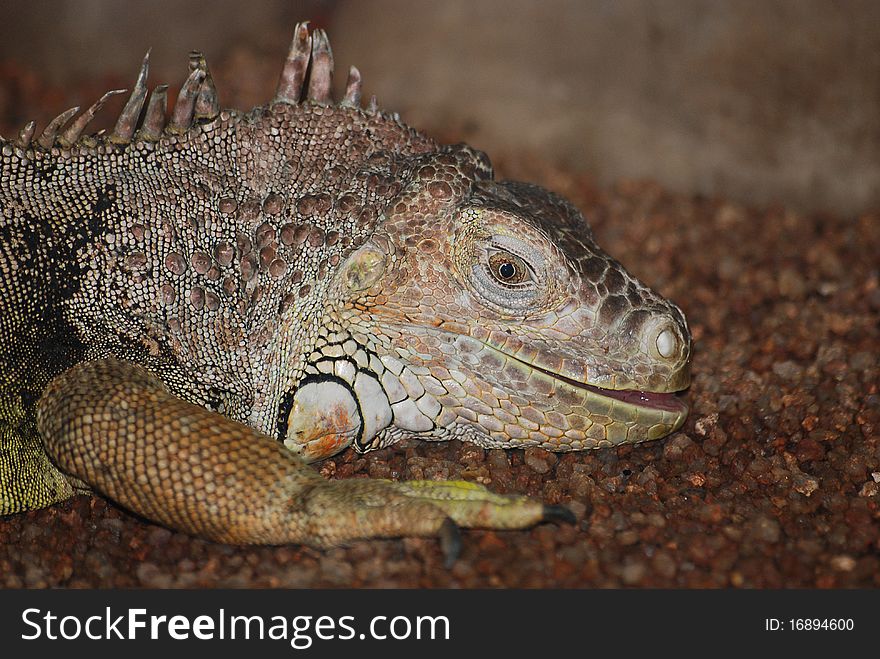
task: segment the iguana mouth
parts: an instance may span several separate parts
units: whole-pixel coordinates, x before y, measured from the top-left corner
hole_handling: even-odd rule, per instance
[[[487,346],[507,357],[531,369],[542,373],[554,379],[565,383],[573,387],[584,390],[603,397],[617,400],[632,406],[681,415],[682,420],[690,409],[680,396],[681,392],[655,392],[627,389],[608,389],[576,380],[518,358],[493,346]]]
[[[530,365],[533,368],[576,387],[588,390],[598,395],[615,399],[634,406],[676,413],[684,413],[688,411],[688,406],[680,397],[681,392],[654,392],[622,389],[618,390],[604,388],[576,381],[561,375]]]

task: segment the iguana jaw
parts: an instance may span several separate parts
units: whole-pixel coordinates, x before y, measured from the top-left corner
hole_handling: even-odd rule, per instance
[[[577,381],[563,375],[524,361],[512,355],[488,346],[508,358],[513,359],[531,369],[546,374],[552,378],[566,383],[574,387],[589,391],[597,395],[613,399],[628,406],[653,410],[669,412],[682,415],[681,423],[686,416],[689,409],[687,405],[679,396],[682,391],[660,392],[631,389],[610,389],[587,383]]]
[[[453,431],[455,425],[469,426],[474,432],[468,439],[488,448],[514,448],[537,445],[553,451],[576,451],[658,439],[678,430],[687,418],[689,407],[677,394],[690,381],[688,364],[673,371],[661,382],[659,377],[652,378],[652,391],[620,388],[612,389],[575,379],[523,358],[523,352],[538,363],[542,355],[526,349],[516,356],[484,339],[472,336],[465,326],[452,323],[432,323],[416,324],[386,317],[380,329],[374,327],[371,335],[393,337],[387,348],[391,356],[405,363],[415,363],[432,385],[423,380],[426,389],[446,388],[447,394],[437,398],[445,409],[435,420],[438,427]]]
[[[600,441],[598,445],[630,443],[661,438],[679,429],[687,418],[689,407],[680,397],[681,391],[645,391],[630,389],[611,389],[575,380],[519,358],[482,341],[482,346],[530,373],[542,375],[564,388],[571,388],[584,394],[584,406],[594,412],[594,424],[605,418],[609,422],[601,424],[606,428],[606,441]]]

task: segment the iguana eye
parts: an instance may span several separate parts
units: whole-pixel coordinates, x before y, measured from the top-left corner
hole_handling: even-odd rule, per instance
[[[547,258],[543,250],[514,236],[499,232],[486,237],[480,236],[475,240],[466,236],[455,243],[456,255],[463,263],[464,267],[461,272],[467,278],[463,281],[473,292],[479,302],[498,312],[516,317],[528,313],[538,307],[548,291]]]
[[[530,279],[530,275],[529,268],[521,258],[506,252],[497,252],[489,256],[488,263],[490,272],[497,281],[504,284],[513,285],[522,283]]]

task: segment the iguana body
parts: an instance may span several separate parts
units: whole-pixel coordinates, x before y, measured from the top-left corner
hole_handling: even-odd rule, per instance
[[[326,481],[305,464],[351,446],[366,452],[411,434],[433,440],[457,437],[489,447],[543,446],[551,450],[576,450],[658,438],[681,426],[687,410],[671,393],[689,385],[690,337],[681,311],[639,283],[596,246],[582,217],[569,203],[533,185],[494,181],[487,158],[466,146],[440,146],[374,107],[360,109],[360,75],[352,68],[343,102],[330,99],[332,57],[324,34],[299,25],[273,103],[246,114],[220,110],[204,61],[197,53],[169,120],[165,116],[165,86],[146,94],[146,60],[130,99],[110,136],[82,136],[97,105],[76,119],[66,112],[36,139],[32,123],[13,141],[0,141],[0,342],[0,515],[48,505],[87,485],[156,522],[214,539],[235,542],[304,542],[322,546],[360,537],[433,534],[461,526],[524,527],[555,511],[521,497],[502,497],[467,483]]]

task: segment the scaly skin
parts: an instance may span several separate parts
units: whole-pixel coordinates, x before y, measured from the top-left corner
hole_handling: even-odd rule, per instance
[[[417,481],[402,483],[374,480],[327,481],[272,438],[170,394],[159,379],[142,367],[111,358],[77,365],[51,382],[38,409],[38,425],[48,451],[64,471],[76,474],[88,483],[100,483],[101,492],[148,518],[216,541],[239,544],[305,542],[323,548],[356,538],[441,534],[448,518],[465,527],[521,528],[542,520],[548,510],[538,502],[521,497],[501,497],[469,483]]]
[[[149,519],[216,541],[239,543],[303,542],[323,547],[367,536],[440,535],[450,556],[456,548],[455,527],[523,528],[547,518],[567,518],[563,510],[462,482],[325,481],[306,464],[350,447],[366,452],[411,435],[437,441],[457,437],[491,448],[539,446],[562,452],[658,438],[680,427],[688,410],[673,394],[689,384],[690,337],[681,310],[639,283],[595,244],[584,218],[567,201],[534,185],[494,180],[487,156],[464,145],[441,146],[374,108],[360,109],[360,74],[352,68],[344,100],[330,99],[332,60],[325,34],[299,25],[273,102],[246,115],[219,109],[210,74],[198,53],[169,119],[165,118],[165,86],[146,94],[147,60],[116,127],[107,137],[82,135],[102,100],[77,118],[68,111],[38,136],[30,123],[14,141],[0,141],[0,275],[7,284],[0,302],[0,339],[10,347],[0,354],[0,514],[48,505],[81,488],[95,489]]]

